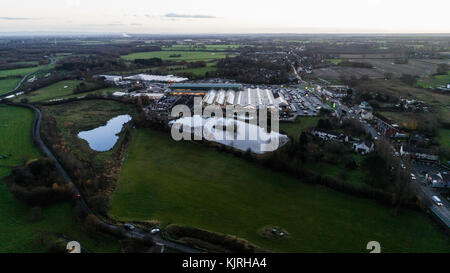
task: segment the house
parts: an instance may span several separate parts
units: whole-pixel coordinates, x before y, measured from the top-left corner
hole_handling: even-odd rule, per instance
[[[362,110],[361,114],[361,118],[365,120],[372,120],[373,118],[373,113],[370,111]]]
[[[409,156],[418,159],[422,159],[436,161],[438,160],[438,156],[434,151],[427,149],[405,145],[402,145],[400,149],[400,155],[403,156]]]
[[[368,102],[364,101],[359,105],[359,108],[365,110],[372,111],[373,109],[369,104]]]
[[[353,144],[353,147],[354,151],[363,155],[365,155],[373,151],[374,149],[374,145],[372,142],[368,141],[364,141],[360,142],[357,142]]]
[[[396,126],[390,124],[378,118],[376,120],[376,129],[383,135],[387,137],[392,137],[396,135],[399,131],[397,127],[396,129]]]
[[[317,137],[321,138],[321,139],[326,141],[331,140],[337,141],[339,138],[339,137],[333,134],[323,131],[314,130],[310,132],[312,133],[311,134]]]

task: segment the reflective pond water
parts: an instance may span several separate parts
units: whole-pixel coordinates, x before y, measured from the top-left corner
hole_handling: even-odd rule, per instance
[[[118,135],[121,131],[124,124],[128,122],[132,119],[130,115],[120,115],[108,121],[106,125],[87,131],[83,131],[78,134],[78,137],[82,139],[87,141],[91,149],[95,151],[101,152],[105,152],[111,150],[119,139]]]

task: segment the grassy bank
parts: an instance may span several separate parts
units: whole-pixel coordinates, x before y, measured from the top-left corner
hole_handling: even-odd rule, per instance
[[[36,237],[40,232],[46,232],[52,235],[62,233],[72,239],[77,240],[90,251],[99,252],[120,252],[119,244],[111,238],[99,235],[91,235],[85,231],[81,223],[77,218],[73,207],[68,203],[63,203],[50,206],[42,209],[42,220],[35,222],[30,222],[31,208],[16,199],[8,190],[4,183],[0,181],[0,200],[1,204],[0,215],[0,252],[44,252],[43,247],[37,242]],[[6,159],[0,159],[0,180],[4,177],[8,175],[13,167],[22,164],[27,160],[40,157],[40,153],[34,144],[31,137],[31,128],[33,117],[33,111],[24,108],[0,105],[0,155],[11,155]]]
[[[422,213],[409,210],[400,211],[399,216],[393,216],[390,209],[372,201],[353,197],[319,186],[308,185],[285,175],[258,166],[194,143],[175,142],[166,134],[145,129],[137,129],[135,133],[121,173],[119,186],[111,202],[111,215],[122,220],[144,220],[153,219],[160,220],[163,224],[178,223],[239,236],[261,247],[278,252],[364,252],[367,242],[375,240],[380,242],[384,252],[450,252],[449,239]],[[276,240],[264,239],[257,234],[258,230],[268,225],[277,225],[287,230],[290,234],[290,240]]]

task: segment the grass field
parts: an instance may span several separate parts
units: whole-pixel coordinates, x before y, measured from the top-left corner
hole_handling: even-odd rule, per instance
[[[205,67],[193,68],[188,68],[185,66],[171,66],[167,67],[169,73],[192,73],[199,76],[205,76],[206,73],[211,71],[215,71],[218,69],[214,66],[216,66],[217,62],[208,62]]]
[[[8,78],[0,80],[0,95],[4,94],[11,91],[17,86],[21,79],[19,78]]]
[[[185,45],[173,45],[169,47],[163,47],[162,50],[171,50],[169,51],[178,50],[188,50],[192,51],[205,50],[209,50],[224,51],[236,49],[240,47],[240,45],[232,44],[228,44],[230,45],[204,45],[204,47],[199,46]]]
[[[156,51],[154,52],[140,52],[122,56],[125,60],[134,61],[135,59],[139,59],[160,58],[166,60],[180,61],[182,60],[191,62],[198,61],[207,61],[225,58],[227,54],[226,52],[208,52],[186,51]],[[179,57],[169,57],[172,55],[182,55]]]
[[[119,185],[111,203],[111,216],[124,220],[144,220],[153,219],[160,220],[164,225],[172,223],[183,224],[239,236],[263,248],[280,252],[365,252],[367,242],[375,240],[380,242],[384,252],[450,252],[450,240],[423,213],[403,209],[398,216],[393,216],[388,208],[369,200],[357,198],[319,186],[308,185],[287,176],[241,160],[231,155],[222,153],[194,143],[174,142],[167,134],[139,128],[135,133],[122,170]],[[277,225],[287,230],[290,234],[290,240],[274,240],[264,239],[257,234],[258,229],[268,225]]]
[[[321,118],[317,117],[300,117],[294,122],[290,123],[286,122],[280,123],[280,130],[281,130],[289,135],[295,139],[298,139],[302,131],[310,127],[313,127],[317,125],[318,121]]]
[[[39,232],[44,231],[54,235],[57,233],[62,233],[72,239],[77,240],[90,251],[99,252],[120,252],[120,248],[117,241],[101,235],[90,235],[84,231],[81,223],[77,218],[73,207],[68,203],[63,203],[50,206],[42,209],[42,219],[37,222],[29,222],[30,207],[19,201],[12,196],[3,182],[0,182],[0,200],[1,204],[0,215],[0,253],[11,252],[42,252],[45,250],[36,242],[36,237]],[[24,108],[0,105],[0,155],[12,155],[7,159],[0,159],[0,180],[4,177],[9,174],[12,167],[23,164],[27,160],[40,157],[40,153],[33,143],[31,136],[31,126],[34,115],[32,111]]]
[[[82,82],[78,80],[68,80],[66,81],[62,81],[51,85],[37,90],[25,95],[17,97],[18,101],[26,97],[30,102],[47,101],[53,99],[60,98],[72,95],[75,88],[78,84]]]
[[[425,88],[435,88],[440,86],[444,86],[449,83],[450,83],[450,72],[446,75],[439,75],[431,77],[424,78],[420,79],[417,83],[418,86]]]
[[[342,59],[329,59],[325,60],[327,61],[336,65],[337,65],[343,61]]]
[[[450,149],[450,129],[441,128],[438,132],[438,139],[440,144],[447,149]]]

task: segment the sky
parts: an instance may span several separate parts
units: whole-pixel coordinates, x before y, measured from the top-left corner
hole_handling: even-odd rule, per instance
[[[172,34],[221,33],[450,33],[450,1],[444,0],[276,0],[125,0],[2,0],[0,11],[0,32],[66,32]]]

